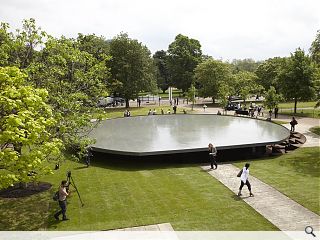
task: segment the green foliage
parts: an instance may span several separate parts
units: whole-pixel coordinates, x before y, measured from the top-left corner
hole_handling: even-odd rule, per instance
[[[220,84],[224,83],[225,86],[227,84],[232,86],[231,82],[232,76],[231,71],[228,64],[222,62],[217,60],[212,59],[208,59],[197,66],[195,70],[195,81],[200,85],[199,94],[205,97],[212,97],[213,99],[217,98],[220,89],[219,88]]]
[[[277,94],[276,90],[272,85],[266,93],[265,96],[265,104],[269,110],[271,110],[275,108],[282,99],[282,96],[279,94]]]
[[[257,77],[255,73],[241,71],[243,72],[239,72],[234,75],[234,87],[236,94],[237,95],[241,97],[245,102],[247,98],[248,98],[250,94],[257,94],[262,92],[263,88],[262,86],[257,83]]]
[[[187,95],[188,100],[192,101],[192,112],[193,110],[195,101],[196,89],[194,85],[192,84],[188,90]]]
[[[233,73],[237,73],[241,71],[254,72],[257,68],[259,64],[259,62],[257,62],[250,58],[246,59],[242,59],[244,60],[238,59],[236,59],[232,60],[231,64],[233,72]]]
[[[106,88],[110,75],[109,69],[106,65],[110,58],[105,55],[100,55],[100,61],[90,54],[77,48],[77,42],[71,39],[67,39],[63,37],[61,39],[57,39],[50,37],[45,44],[45,48],[39,53],[39,58],[31,64],[27,69],[29,73],[29,79],[35,86],[47,89],[49,93],[49,102],[54,110],[54,116],[57,121],[56,128],[57,137],[63,140],[66,146],[70,147],[76,146],[76,148],[83,149],[90,141],[87,137],[87,133],[95,124],[90,124],[90,109],[95,108],[99,98]]]
[[[175,88],[182,89],[184,93],[189,89],[193,81],[194,74],[194,70],[199,63],[201,62],[202,58],[201,46],[198,40],[193,39],[180,34],[175,37],[174,43],[173,41],[169,46],[168,51],[168,66],[172,83]]]
[[[314,78],[315,68],[311,61],[310,57],[306,55],[303,50],[297,49],[286,62],[279,76],[281,91],[284,97],[288,100],[295,99],[295,104],[294,113],[296,113],[296,104],[298,101],[309,100],[313,99],[315,95],[314,84]]]
[[[126,107],[129,107],[129,100],[134,99],[138,97],[139,92],[144,91],[151,92],[156,89],[155,72],[155,67],[148,48],[136,40],[129,38],[127,34],[122,33],[113,39],[110,44],[110,53],[112,57],[110,64],[112,76],[116,82],[114,86],[114,91],[119,94],[126,99]]]
[[[154,61],[157,69],[156,74],[157,84],[159,88],[163,91],[163,93],[168,89],[170,84],[169,79],[169,71],[167,65],[167,55],[166,51],[160,50],[162,51],[157,51],[153,56]]]
[[[34,181],[42,175],[51,171],[43,165],[43,161],[59,156],[62,145],[61,141],[53,137],[50,132],[56,123],[53,117],[52,110],[46,103],[48,92],[43,89],[36,89],[25,84],[26,75],[20,72],[19,68],[13,67],[1,67],[0,70],[0,166],[1,170],[0,181],[0,189],[5,188],[19,182],[27,182]]]
[[[313,41],[311,46],[309,50],[310,51],[311,59],[316,63],[319,65],[320,65],[320,30],[317,31],[316,39]]]
[[[269,89],[271,86],[275,87],[275,88],[278,92],[279,90],[278,76],[286,62],[286,58],[274,57],[276,58],[271,58],[261,63],[258,67],[255,72],[258,78],[257,81],[258,84],[262,85],[265,89]]]

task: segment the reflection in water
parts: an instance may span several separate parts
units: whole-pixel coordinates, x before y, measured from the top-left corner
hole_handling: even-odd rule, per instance
[[[289,136],[289,131],[281,126],[269,122],[246,118],[212,115],[158,115],[156,116],[148,116],[127,118],[108,120],[104,121],[98,128],[94,130],[92,136],[98,140],[93,147],[108,149],[118,151],[141,152],[159,151],[206,148],[209,142],[213,143],[217,146],[227,146],[259,143],[276,142]]]

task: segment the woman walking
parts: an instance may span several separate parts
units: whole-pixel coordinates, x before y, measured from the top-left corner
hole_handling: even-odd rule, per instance
[[[239,172],[238,176],[240,177],[241,183],[240,188],[239,186],[239,191],[238,196],[241,196],[242,195],[241,192],[244,185],[247,185],[248,189],[250,193],[250,196],[255,196],[252,193],[251,189],[251,185],[248,179],[249,175],[249,170],[250,164],[248,163],[246,163],[242,170]]]

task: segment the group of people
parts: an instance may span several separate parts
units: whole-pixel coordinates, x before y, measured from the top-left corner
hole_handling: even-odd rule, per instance
[[[156,109],[151,110],[150,108],[147,115],[149,116],[150,115],[157,115],[157,113]],[[177,105],[173,106],[173,114],[176,114],[177,110],[177,106],[175,106]],[[163,115],[165,114],[165,113],[162,107],[160,111],[162,116]],[[166,113],[167,114],[171,114],[171,109],[169,108]],[[186,111],[183,112],[186,113]]]
[[[245,165],[238,174],[237,176],[240,177],[240,185],[239,189],[238,196],[241,196],[242,194],[241,192],[244,185],[246,185],[248,188],[250,195],[250,196],[254,196],[251,189],[251,185],[248,178],[249,178],[249,169],[250,165],[251,164],[247,163]],[[209,169],[215,170],[218,168],[217,159],[217,150],[215,146],[211,143],[209,143],[208,147],[209,157],[211,168]]]

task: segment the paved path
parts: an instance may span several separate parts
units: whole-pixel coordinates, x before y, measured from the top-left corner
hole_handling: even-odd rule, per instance
[[[320,231],[320,217],[316,214],[305,208],[270,186],[264,183],[258,179],[250,175],[249,179],[252,186],[252,192],[256,195],[253,197],[249,197],[249,193],[245,185],[242,191],[242,199],[259,213],[282,231],[304,231],[305,227],[311,225],[315,231]],[[207,171],[210,175],[214,177],[236,194],[237,195],[240,183],[240,178],[235,177],[240,170],[240,169],[230,164],[219,165],[218,170],[209,170],[210,166],[202,166],[203,169]]]
[[[174,230],[170,223],[163,223],[159,224],[151,225],[142,226],[132,227],[120,229],[115,229],[115,231],[174,231]]]

